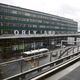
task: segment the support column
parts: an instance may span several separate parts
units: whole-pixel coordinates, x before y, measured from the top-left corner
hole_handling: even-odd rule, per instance
[[[52,52],[50,52],[50,63],[52,60]]]
[[[74,37],[74,41],[78,40],[77,39],[77,37]],[[74,45],[76,45],[76,42],[74,42]]]

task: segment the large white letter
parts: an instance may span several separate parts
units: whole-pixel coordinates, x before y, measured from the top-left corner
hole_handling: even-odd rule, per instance
[[[24,30],[22,30],[22,35],[25,35],[26,33],[26,31]]]
[[[19,31],[18,30],[14,30],[14,34],[17,35],[19,35]]]

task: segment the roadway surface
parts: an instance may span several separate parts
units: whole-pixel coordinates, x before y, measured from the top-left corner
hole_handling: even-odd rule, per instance
[[[80,66],[78,67],[71,72],[67,75],[63,77],[60,79],[58,80],[80,80]]]
[[[79,61],[74,64],[59,72],[55,74],[50,76],[43,80],[80,80],[80,61]]]

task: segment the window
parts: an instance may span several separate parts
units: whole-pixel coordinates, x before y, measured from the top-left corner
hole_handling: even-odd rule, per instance
[[[30,16],[30,13],[26,12],[23,14],[26,16]]]
[[[17,11],[16,10],[12,10],[11,13],[16,14],[17,14]]]
[[[3,26],[3,24],[4,23],[0,22],[0,26]]]
[[[59,29],[59,26],[55,26],[55,29]]]
[[[2,17],[4,16],[0,15],[0,19],[2,19]]]
[[[3,12],[3,9],[5,8],[0,7],[0,12]]]
[[[33,25],[33,28],[37,28],[37,25]]]
[[[45,28],[47,26],[40,25],[42,26],[38,26],[41,28]]]

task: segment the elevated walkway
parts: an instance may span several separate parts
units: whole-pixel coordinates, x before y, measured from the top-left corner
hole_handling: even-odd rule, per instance
[[[18,35],[8,34],[0,35],[0,39],[8,39],[21,38],[32,38],[35,37],[33,38],[40,37],[56,37],[67,36],[71,36],[69,37],[73,36],[71,37],[75,36],[73,37],[80,36],[80,33],[75,33],[77,34],[32,34],[28,35],[30,34],[26,35]]]
[[[44,79],[45,80],[80,80],[80,61],[79,61],[74,64],[64,69],[59,72],[58,72],[55,74],[53,74]],[[76,77],[77,77],[77,78],[76,79]]]
[[[60,79],[58,80],[80,80],[80,66],[78,67],[72,71],[71,72]],[[79,64],[80,64],[80,63],[79,62]],[[50,79],[49,78],[49,80],[50,80]]]

